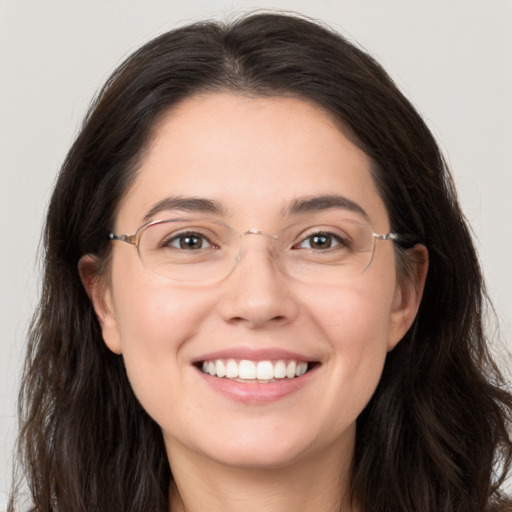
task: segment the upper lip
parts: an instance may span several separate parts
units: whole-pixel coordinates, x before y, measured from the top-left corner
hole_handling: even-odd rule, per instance
[[[296,352],[278,348],[255,348],[239,346],[230,348],[223,349],[206,353],[194,358],[192,361],[193,364],[205,361],[209,361],[219,359],[249,360],[253,361],[274,360],[294,360],[298,362],[317,362],[319,359],[302,354]]]

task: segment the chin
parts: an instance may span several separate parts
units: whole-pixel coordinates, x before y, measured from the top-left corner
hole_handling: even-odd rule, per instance
[[[231,446],[220,453],[217,451],[211,454],[211,458],[220,464],[240,469],[253,470],[276,470],[288,467],[300,461],[304,455],[304,450],[297,447],[286,447],[282,446],[278,447],[274,446],[256,445],[254,443],[250,446]]]
[[[256,470],[277,470],[298,464],[311,462],[316,456],[320,458],[324,456],[327,450],[344,452],[345,440],[352,444],[352,429],[348,429],[347,435],[334,436],[332,430],[330,433],[304,430],[297,425],[284,425],[274,426],[266,425],[251,429],[238,427],[235,431],[225,431],[223,435],[216,437],[208,434],[208,443],[201,442],[200,446],[196,445],[195,453],[201,453],[209,459],[222,465],[241,469]],[[302,427],[307,420],[304,420]]]

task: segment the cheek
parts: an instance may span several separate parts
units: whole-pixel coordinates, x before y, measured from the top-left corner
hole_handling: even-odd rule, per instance
[[[198,323],[197,319],[207,306],[206,302],[207,294],[192,294],[193,290],[175,284],[163,277],[146,270],[142,265],[135,251],[128,255],[114,255],[112,278],[112,289],[114,290],[113,303],[123,354],[126,358],[137,351],[142,358],[157,358],[165,352],[177,354],[177,350],[184,340],[192,336]]]
[[[208,294],[200,294],[174,286],[162,278],[146,273],[138,280],[136,275],[130,280],[118,279],[114,287],[115,291],[114,302],[122,353],[128,377],[136,395],[148,413],[156,419],[164,409],[177,400],[180,395],[181,372],[183,371],[183,354],[182,347],[197,334],[202,319],[211,306],[208,302]]]
[[[358,283],[353,286],[348,285],[339,290],[325,290],[309,309],[309,313],[318,330],[320,339],[327,345],[331,355],[329,362],[332,371],[333,381],[338,384],[331,390],[338,396],[332,400],[343,400],[343,408],[357,417],[371,397],[380,379],[387,352],[389,326],[392,308],[394,287],[391,281],[388,287],[381,282],[381,287],[362,286]]]
[[[193,312],[185,306],[179,295],[171,293],[166,288],[150,287],[146,284],[145,288],[133,289],[119,289],[118,297],[116,301],[116,314],[123,353],[126,358],[133,351],[137,351],[158,357],[159,353],[170,349],[179,344],[180,340],[193,325],[190,321]]]
[[[373,285],[372,280],[368,277],[368,285],[360,282],[345,283],[339,287],[327,288],[318,293],[314,300],[310,300],[306,308],[310,313],[319,327],[325,331],[325,336],[332,341],[333,346],[350,347],[363,350],[383,341],[387,341],[394,296],[394,282],[390,280],[381,280],[378,286]]]

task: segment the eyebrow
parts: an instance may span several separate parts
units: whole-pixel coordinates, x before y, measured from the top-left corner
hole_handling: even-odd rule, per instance
[[[149,221],[152,217],[161,212],[167,210],[183,210],[188,212],[201,213],[206,213],[215,215],[226,216],[227,214],[226,210],[222,204],[217,201],[211,199],[195,197],[173,196],[164,199],[156,203],[146,214],[144,218],[144,222]]]
[[[357,213],[369,221],[369,217],[365,210],[357,203],[341,195],[321,195],[317,196],[310,196],[296,199],[291,203],[289,207],[284,210],[283,216],[288,216],[305,213],[322,211],[332,209],[342,209]]]
[[[287,217],[310,212],[317,212],[332,209],[342,209],[350,211],[360,215],[369,221],[369,216],[361,206],[353,201],[341,195],[321,195],[317,196],[309,196],[293,200],[290,205],[281,212],[283,217]],[[228,216],[227,209],[219,202],[215,200],[201,197],[173,196],[164,199],[156,203],[146,214],[144,218],[144,222],[148,221],[157,214],[163,211],[170,210],[181,210],[196,213],[206,213],[221,216]]]

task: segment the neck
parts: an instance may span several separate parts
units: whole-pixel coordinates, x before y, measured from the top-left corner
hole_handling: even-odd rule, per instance
[[[170,490],[171,512],[197,512],[207,510],[211,512],[259,512],[263,511],[282,512],[308,512],[312,510],[320,512],[355,512],[355,508],[350,506],[348,498],[348,489],[351,453],[336,454],[336,450],[326,450],[325,454],[275,468],[243,468],[223,465],[209,459],[188,453],[186,457],[181,458],[179,453],[173,453],[171,466],[174,479]]]

